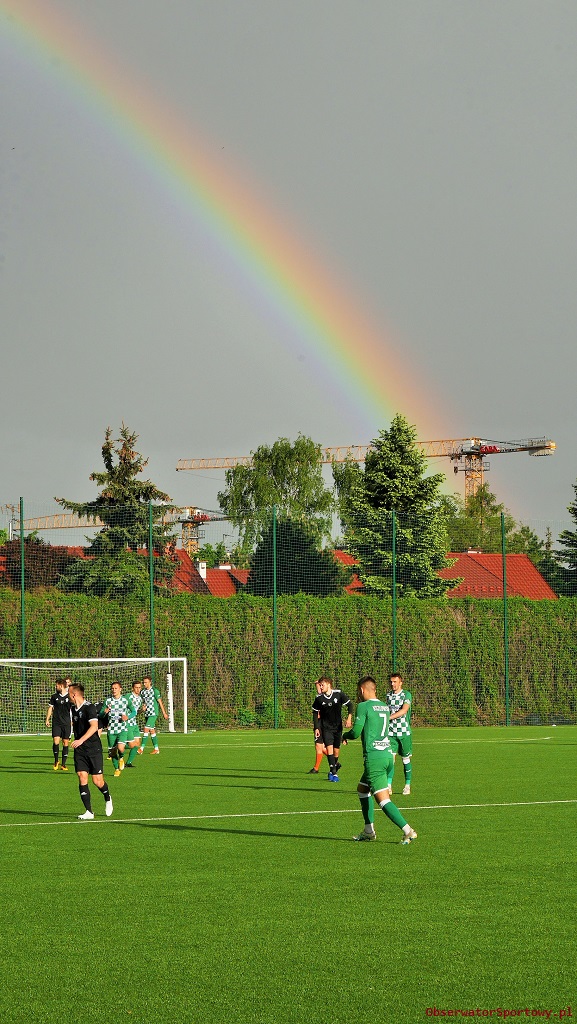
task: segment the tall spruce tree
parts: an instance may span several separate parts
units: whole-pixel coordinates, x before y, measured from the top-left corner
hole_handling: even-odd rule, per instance
[[[399,414],[394,417],[389,430],[382,430],[368,452],[363,470],[350,464],[334,469],[346,549],[359,561],[358,573],[368,594],[386,596],[392,594],[392,543],[393,511],[396,519],[396,576],[398,596],[434,597],[443,595],[459,581],[439,579],[437,571],[450,565],[446,558],[447,539],[444,509],[439,492],[444,476],[440,473],[425,478],[426,457],[416,445],[416,430]]]
[[[166,547],[172,540],[171,527],[164,522],[165,513],[175,510],[168,495],[161,491],[149,480],[138,479],[148,462],[135,448],[138,437],[123,424],[118,439],[113,439],[111,428],[107,428],[102,451],[105,470],[92,472],[89,478],[102,489],[97,498],[87,502],[75,502],[62,498],[55,499],[62,507],[80,516],[99,520],[104,524],[85,549],[86,558],[74,562],[62,576],[60,583],[62,589],[111,597],[144,596],[149,590],[149,558],[137,552],[149,551],[150,519],[152,514],[152,544],[155,555],[154,566],[155,583],[167,584],[175,571],[175,563],[165,555]]]

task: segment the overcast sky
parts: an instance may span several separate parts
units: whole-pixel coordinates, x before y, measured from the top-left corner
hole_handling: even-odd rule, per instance
[[[370,442],[394,410],[408,415],[424,441],[430,423],[417,398],[425,387],[444,439],[476,435],[497,441],[547,435],[559,445],[554,457],[493,456],[488,483],[515,515],[527,522],[566,520],[577,472],[575,417],[577,278],[577,4],[572,0],[361,0],[0,0],[1,366],[1,505],[24,497],[29,514],[52,511],[54,494],[81,501],[96,495],[87,475],[100,467],[104,428],[125,423],[138,433],[151,478],[180,504],[213,508],[225,474],[175,473],[179,458],[247,454],[258,445],[303,432],[324,445]],[[318,357],[293,323],[291,338],[259,292],[259,282],[236,272],[234,253],[215,253],[215,240],[173,189],[169,164],[155,168],[128,130],[125,143],[89,82],[77,87],[72,51],[31,42],[41,14],[45,34],[65,16],[71,32],[134,86],[190,128],[190,137],[206,141],[229,178],[241,178],[345,290],[349,300],[375,321],[394,360],[421,383],[395,395],[383,379],[383,419],[344,384],[336,359]],[[453,477],[451,464],[436,459],[431,468],[448,472],[449,488],[463,490],[463,474]],[[15,30],[14,13],[31,32]]]

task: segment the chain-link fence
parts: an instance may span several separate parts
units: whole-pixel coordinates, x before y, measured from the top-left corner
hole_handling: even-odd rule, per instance
[[[418,518],[382,515],[378,542],[325,545],[300,521],[277,517],[275,508],[265,515],[249,551],[243,548],[240,532],[223,516],[189,508],[161,514],[154,505],[105,510],[101,521],[84,522],[51,506],[41,508],[22,501],[1,507],[0,524],[0,629],[2,658],[146,658],[171,654],[188,659],[188,728],[308,725],[316,677],[327,674],[354,699],[358,676],[369,672],[386,688],[389,672],[400,671],[413,695],[413,721],[418,725],[459,725],[576,722],[576,606],[571,573],[555,559],[555,541],[568,524],[529,524],[537,536],[554,538],[530,554],[508,550],[504,524],[497,550],[466,550],[433,557]]]

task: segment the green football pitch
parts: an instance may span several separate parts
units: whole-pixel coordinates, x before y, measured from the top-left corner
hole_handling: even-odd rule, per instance
[[[49,736],[0,738],[2,884],[0,1021],[57,1024],[64,1021],[97,1022],[292,1022],[305,1024],[411,1022],[463,1015],[498,1019],[551,1014],[551,1019],[576,1016],[577,727],[420,730],[414,737],[412,796],[393,798],[418,834],[418,841],[402,847],[400,831],[376,808],[377,843],[354,843],[351,837],[363,828],[355,788],[362,769],[360,741],[343,748],[339,784],[306,773],[315,759],[311,731],[163,734],[158,758],[146,752],[117,780],[105,769],[114,801],[114,817],[106,819],[102,797],[92,786],[95,821],[77,822],[81,807],[75,773],[53,773]],[[397,760],[395,793],[402,791],[402,767]]]

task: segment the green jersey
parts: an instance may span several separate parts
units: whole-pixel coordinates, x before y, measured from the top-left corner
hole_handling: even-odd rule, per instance
[[[108,713],[108,732],[114,734],[125,730],[127,721],[123,719],[123,715],[129,716],[129,705],[126,697],[121,696],[117,698],[110,697],[105,700],[103,706],[103,712]]]
[[[361,735],[364,759],[373,754],[392,751],[388,737],[389,713],[388,705],[377,698],[372,698],[358,704],[354,723],[352,729],[343,734],[343,739],[356,739]]]
[[[142,690],[140,695],[143,706],[144,704],[145,712],[147,717],[158,716],[159,708],[160,691],[156,687],[144,688]]]

